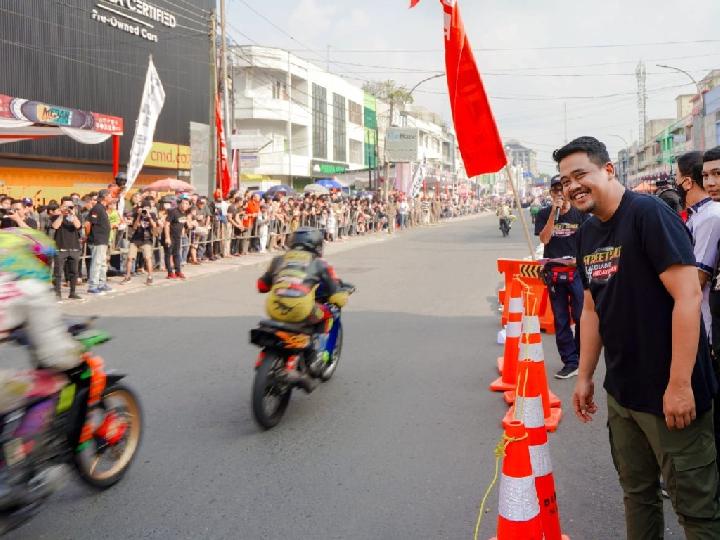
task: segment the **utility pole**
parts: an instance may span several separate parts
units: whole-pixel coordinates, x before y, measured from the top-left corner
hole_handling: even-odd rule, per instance
[[[222,34],[221,51],[222,90],[223,92],[223,113],[225,121],[224,126],[226,146],[228,153],[229,162],[231,162],[230,155],[231,157],[230,138],[232,131],[233,120],[230,116],[229,97],[228,70],[228,64],[226,18],[226,0],[221,0],[220,4],[221,10],[221,30]]]
[[[288,101],[288,111],[286,131],[288,158],[288,178],[289,186],[293,189],[292,164],[292,88],[291,59],[290,52],[288,49],[287,54],[287,74],[286,81]]]
[[[387,157],[387,150],[388,134],[389,130],[392,126],[392,124],[394,113],[394,99],[395,98],[391,97],[389,105],[390,105],[389,113],[388,126],[385,136],[384,153],[384,173],[383,196],[383,201],[387,203],[389,196],[389,184],[390,164]]]
[[[216,174],[216,165],[217,161],[216,150],[215,120],[216,110],[215,103],[217,88],[217,76],[216,33],[216,15],[215,10],[212,10],[210,16],[210,27],[209,31],[210,47],[210,76],[209,108],[208,169],[208,187],[209,191],[208,195],[211,197],[217,185]]]

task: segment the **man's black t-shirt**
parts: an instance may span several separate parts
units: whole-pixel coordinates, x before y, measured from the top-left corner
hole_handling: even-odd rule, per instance
[[[187,222],[187,218],[185,214],[181,212],[178,208],[174,208],[168,212],[168,221],[170,225],[170,235],[172,239],[177,239],[181,238]]]
[[[555,223],[551,239],[544,247],[544,258],[557,258],[569,256],[575,257],[577,248],[576,239],[576,234],[579,228],[589,217],[572,206],[565,214],[560,214],[558,221]],[[535,235],[539,236],[549,219],[555,220],[555,214],[551,205],[540,209],[535,221]]]
[[[87,219],[92,225],[90,233],[88,237],[88,243],[92,245],[108,245],[111,229],[109,218],[106,209],[101,203],[97,203],[89,212]]]
[[[58,249],[65,250],[80,250],[80,228],[76,227],[71,219],[68,216],[63,218],[61,226],[58,229],[54,230],[54,239]],[[55,220],[53,217],[53,223]]]
[[[663,396],[669,381],[672,345],[672,312],[675,303],[658,276],[674,264],[696,266],[691,237],[679,216],[657,198],[626,191],[616,212],[606,223],[593,216],[578,231],[578,268],[584,285],[592,294],[598,315],[607,371],[604,387],[623,406],[633,410],[663,416]],[[712,369],[706,335],[701,329],[697,357],[691,380],[698,413],[709,411],[717,385]]]

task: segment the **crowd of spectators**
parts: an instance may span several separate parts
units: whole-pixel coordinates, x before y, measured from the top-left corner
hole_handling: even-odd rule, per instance
[[[61,298],[63,288],[69,288],[69,298],[78,299],[77,283],[87,282],[88,294],[101,294],[111,290],[107,282],[108,275],[121,277],[120,284],[128,283],[136,276],[143,276],[146,284],[152,284],[154,272],[162,272],[170,279],[185,279],[184,265],[198,265],[221,258],[242,257],[252,252],[263,253],[287,249],[290,234],[303,225],[322,229],[328,242],[344,241],[351,237],[377,233],[389,233],[411,227],[436,223],[441,219],[476,213],[482,209],[483,202],[472,195],[462,196],[422,194],[415,198],[407,198],[401,193],[391,193],[386,202],[377,194],[351,196],[338,190],[325,194],[279,192],[272,194],[231,191],[225,198],[218,190],[211,198],[191,193],[162,194],[151,191],[138,191],[130,195],[122,215],[118,212],[118,186],[82,195],[74,193],[38,207],[28,198],[17,200],[0,194],[0,227],[32,227],[45,232],[55,240],[58,250],[54,268],[54,284],[56,295]]]

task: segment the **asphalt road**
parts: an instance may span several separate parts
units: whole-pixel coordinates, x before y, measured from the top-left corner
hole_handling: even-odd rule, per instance
[[[179,285],[68,308],[78,313],[102,315],[101,325],[117,337],[99,350],[110,366],[129,373],[128,381],[141,395],[146,415],[145,436],[138,458],[127,477],[113,489],[99,494],[73,481],[31,522],[8,537],[15,539],[344,539],[471,539],[479,501],[494,472],[493,450],[501,434],[499,422],[506,409],[499,395],[486,390],[496,376],[495,361],[502,348],[495,343],[498,329],[495,300],[499,277],[494,266],[497,256],[525,256],[519,222],[507,240],[500,237],[494,216],[485,217],[406,233],[394,239],[348,250],[331,257],[340,275],[359,287],[343,317],[346,331],[344,356],[334,379],[309,396],[296,391],[285,418],[276,429],[263,433],[252,421],[249,404],[256,349],[248,344],[247,333],[262,314],[263,298],[253,291],[259,268],[244,268],[198,278]],[[600,390],[601,413],[591,426],[580,425],[569,412],[569,399],[573,381],[552,382],[553,390],[564,399],[565,416],[551,443],[563,529],[574,540],[624,539],[621,494],[611,462],[605,427],[604,396]],[[489,500],[480,538],[494,536],[497,490]],[[549,372],[560,367],[552,337],[544,341]],[[683,537],[670,511],[666,537]]]

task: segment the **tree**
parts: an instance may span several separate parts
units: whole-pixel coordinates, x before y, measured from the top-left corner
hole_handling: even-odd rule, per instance
[[[396,107],[402,110],[405,105],[414,103],[412,95],[405,86],[399,85],[394,80],[387,80],[385,81],[375,81],[366,83],[363,87],[364,91],[387,103],[393,112]]]

